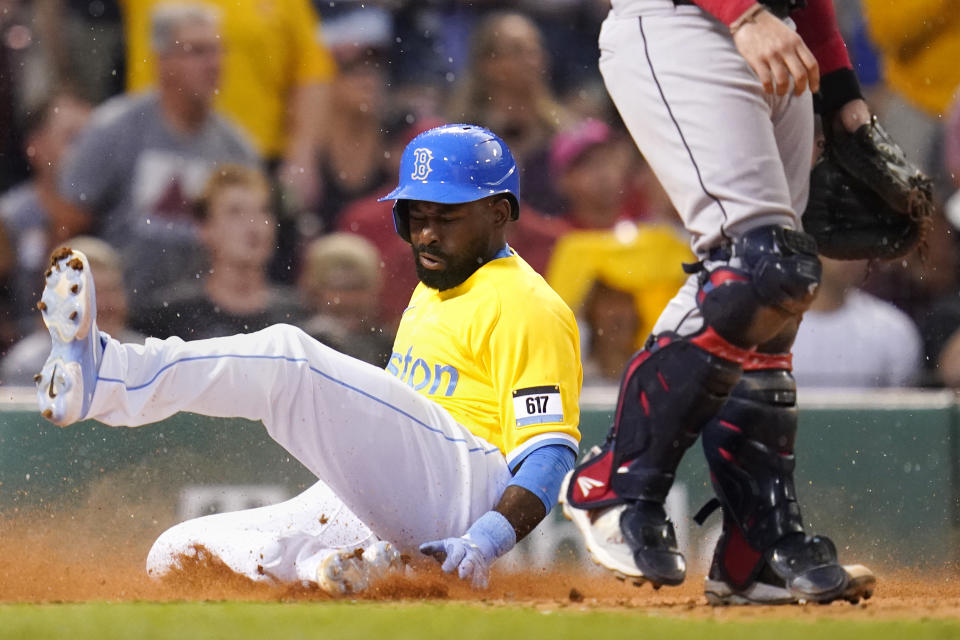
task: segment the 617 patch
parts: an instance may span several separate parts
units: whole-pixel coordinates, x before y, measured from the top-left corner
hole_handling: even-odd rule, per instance
[[[563,408],[559,385],[546,385],[514,390],[513,395],[514,410],[517,428],[547,423],[560,423],[564,422]]]

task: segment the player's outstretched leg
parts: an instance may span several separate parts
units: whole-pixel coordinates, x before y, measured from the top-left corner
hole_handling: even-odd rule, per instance
[[[687,315],[698,309],[703,324],[697,331],[684,335],[665,333],[656,336],[628,365],[621,385],[614,425],[604,447],[570,474],[563,497],[565,514],[577,524],[595,561],[622,577],[658,585],[678,585],[685,577],[685,560],[678,549],[672,524],[666,517],[664,503],[683,453],[695,442],[705,424],[715,416],[740,378],[742,367],[750,365],[756,356],[755,347],[774,338],[808,306],[821,276],[815,245],[808,235],[773,225],[752,229],[735,242],[715,249],[694,271],[696,293]],[[681,290],[679,306],[687,306]]]
[[[43,417],[60,426],[65,426],[82,419],[89,409],[104,348],[96,324],[96,306],[93,276],[86,256],[78,251],[63,247],[52,254],[50,267],[46,273],[46,284],[38,305],[52,340],[51,352],[40,373],[35,377],[39,407]]]
[[[797,428],[796,385],[787,368],[763,368],[745,372],[718,415],[704,427],[702,441],[718,500],[707,507],[696,517],[700,523],[716,505],[723,508],[723,529],[706,583],[706,597],[711,604],[787,604],[808,601],[826,603],[840,598],[855,602],[871,596],[876,578],[862,564],[845,567],[839,564],[834,544],[827,537],[807,535],[804,531],[793,479],[795,464],[794,445]]]

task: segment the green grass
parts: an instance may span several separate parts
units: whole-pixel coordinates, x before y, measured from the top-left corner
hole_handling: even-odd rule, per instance
[[[251,640],[317,638],[328,640],[363,638],[426,640],[471,640],[481,638],[508,640],[585,638],[589,640],[652,640],[662,638],[672,640],[824,640],[831,637],[847,640],[916,640],[960,637],[960,620],[849,620],[819,618],[814,609],[780,619],[712,620],[698,616],[685,620],[678,611],[656,616],[644,611],[583,611],[570,608],[546,611],[517,607],[456,604],[360,603],[171,603],[92,603],[88,604],[0,605],[0,638],[44,639],[48,638],[149,640],[153,638]]]

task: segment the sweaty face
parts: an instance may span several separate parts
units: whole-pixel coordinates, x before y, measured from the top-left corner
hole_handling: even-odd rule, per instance
[[[487,198],[479,201],[460,204],[446,204],[417,201],[409,201],[408,212],[412,249],[418,278],[427,286],[441,291],[455,287],[462,283],[483,264],[491,259],[502,246],[496,231],[496,214],[495,210],[498,199]]]

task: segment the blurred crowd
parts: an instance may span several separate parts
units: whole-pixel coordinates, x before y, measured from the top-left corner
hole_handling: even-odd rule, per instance
[[[340,350],[382,367],[389,357],[392,337],[416,280],[409,247],[394,233],[390,203],[378,200],[395,185],[401,150],[416,134],[446,121],[488,126],[508,142],[520,166],[522,212],[508,241],[571,305],[581,322],[586,384],[615,384],[629,356],[643,343],[660,311],[686,277],[680,264],[694,260],[674,210],[608,101],[597,67],[597,38],[608,0],[314,0],[0,0],[0,384],[31,384],[50,344],[35,309],[50,251],[66,242],[87,252],[96,276],[98,316],[102,330],[128,341],[176,335],[189,340],[258,330],[278,321],[293,324]],[[921,0],[836,2],[842,29],[868,99],[891,134],[937,180],[937,219],[923,250],[890,264],[825,261],[823,290],[804,320],[794,351],[798,384],[829,387],[960,386],[960,194],[960,14],[946,3]]]

